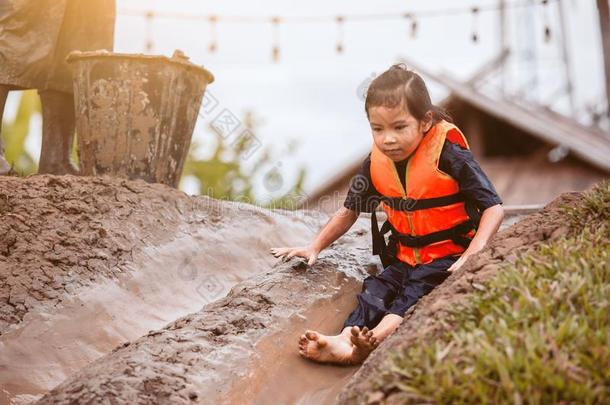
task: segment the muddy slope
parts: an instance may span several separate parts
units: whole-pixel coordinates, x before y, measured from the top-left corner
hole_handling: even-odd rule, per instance
[[[64,296],[103,277],[113,277],[122,272],[122,265],[131,260],[133,250],[143,246],[161,243],[174,235],[182,221],[182,213],[188,205],[188,196],[164,186],[135,182],[96,178],[80,178],[72,176],[32,176],[25,180],[13,177],[0,177],[0,324],[0,335],[8,330],[9,326],[19,324],[28,312],[39,306],[54,306],[61,302]],[[203,223],[214,220],[209,216],[190,218]]]
[[[364,272],[356,269],[365,269],[369,259],[368,236],[363,231],[346,236],[345,243],[361,247],[350,250],[340,245],[326,252],[313,269],[308,269],[301,261],[279,264],[277,269],[252,278],[235,286],[227,297],[206,306],[200,311],[177,320],[163,329],[152,332],[132,343],[118,349],[82,370],[45,396],[39,403],[77,403],[107,401],[115,403],[210,403],[226,402],[241,403],[248,401],[268,403],[284,395],[283,403],[299,401],[303,389],[309,386],[310,394],[319,399],[328,395],[332,398],[342,384],[354,369],[318,367],[298,358],[296,351],[297,336],[304,328],[324,326],[327,332],[337,331],[354,303]],[[307,385],[294,388],[294,384]]]
[[[560,211],[560,206],[576,204],[581,198],[580,194],[564,194],[539,212],[535,213],[496,235],[487,248],[467,261],[464,266],[412,308],[397,331],[380,346],[367,360],[341,392],[339,398],[341,404],[392,402],[392,398],[386,398],[384,393],[373,388],[376,375],[388,366],[388,360],[393,352],[406,349],[419,339],[434,335],[440,326],[440,322],[446,315],[445,310],[468,298],[469,294],[482,282],[497,274],[504,262],[514,260],[518,254],[525,252],[541,243],[559,238],[568,233],[567,222]]]
[[[278,261],[267,252],[270,246],[301,244],[307,242],[326,218],[312,213],[262,210],[249,205],[223,202],[203,197],[191,197],[165,186],[105,178],[84,178],[68,176],[33,176],[25,179],[0,177],[0,402],[24,403],[37,398],[81,368],[125,342],[136,339],[181,317],[199,310],[206,304],[221,298],[236,284],[249,277],[270,270]]]

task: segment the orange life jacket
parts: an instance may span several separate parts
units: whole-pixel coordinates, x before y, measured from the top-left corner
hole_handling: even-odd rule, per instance
[[[371,154],[371,179],[376,190],[382,195],[381,204],[388,218],[380,233],[377,225],[376,216],[372,214],[373,253],[381,256],[384,267],[396,259],[412,265],[429,263],[436,259],[463,253],[476,231],[476,222],[469,215],[456,180],[438,168],[441,151],[446,140],[465,148],[470,148],[464,136],[456,126],[445,121],[441,121],[430,129],[421,141],[415,152],[410,156],[406,168],[406,188],[401,184],[395,164],[374,145]],[[387,246],[384,236],[388,231],[392,232]]]

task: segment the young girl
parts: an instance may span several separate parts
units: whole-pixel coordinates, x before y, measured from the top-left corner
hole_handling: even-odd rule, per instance
[[[341,364],[354,364],[362,362],[374,348],[399,326],[406,311],[462,265],[469,256],[481,250],[497,231],[503,219],[502,203],[491,183],[473,158],[465,138],[444,111],[433,105],[423,79],[402,65],[394,65],[371,83],[367,93],[365,109],[373,135],[373,147],[352,184],[343,206],[307,247],[271,248],[272,255],[286,259],[296,256],[307,258],[310,266],[314,264],[320,252],[350,229],[361,212],[373,212],[379,203],[389,217],[379,233],[376,216],[372,214],[373,253],[380,255],[385,268],[379,275],[365,278],[357,307],[346,320],[340,335],[326,336],[314,331],[307,331],[299,340],[299,355],[314,361]],[[389,243],[385,242],[384,234],[391,231]]]

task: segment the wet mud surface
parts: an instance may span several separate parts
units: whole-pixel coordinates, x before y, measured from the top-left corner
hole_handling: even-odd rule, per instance
[[[340,393],[338,404],[353,404],[357,403],[374,404],[383,402],[394,403],[391,397],[387,398],[383,392],[374,390],[375,376],[383,369],[387,367],[391,353],[405,349],[420,339],[433,336],[441,327],[441,320],[446,316],[446,310],[467,299],[474,290],[476,285],[488,280],[500,271],[504,263],[514,261],[518,255],[524,253],[542,243],[561,238],[568,233],[567,221],[561,211],[562,205],[574,205],[581,199],[580,193],[563,194],[543,209],[526,217],[522,220],[498,233],[484,250],[472,257],[456,272],[449,277],[446,281],[417,303],[407,314],[403,322],[396,332],[380,345],[371,355]]]
[[[291,395],[284,390],[291,388],[295,383],[301,385],[286,403],[303,395],[303,387],[320,395],[331,394],[337,378],[348,377],[355,369],[326,368],[325,373],[315,374],[320,369],[299,358],[296,353],[297,337],[306,326],[325,324],[327,328],[339,328],[345,314],[354,304],[363,274],[353,274],[353,268],[364,267],[365,253],[360,254],[328,252],[313,269],[309,269],[300,261],[280,265],[278,269],[254,277],[235,286],[227,297],[208,305],[200,311],[182,318],[162,329],[151,333],[101,359],[82,370],[45,396],[39,403],[99,402],[103,399],[117,403],[265,403],[271,398],[279,399],[276,394]],[[299,375],[313,377],[307,380],[299,379]],[[344,301],[337,309],[337,301]]]
[[[248,205],[222,202],[204,197],[191,197],[165,186],[104,178],[80,178],[69,176],[33,176],[26,179],[0,178],[0,241],[1,313],[0,339],[0,402],[27,402],[52,388],[77,370],[123,343],[139,337],[224,296],[236,283],[273,267],[278,261],[267,253],[270,246],[300,244],[310,239],[325,217],[302,213],[298,216],[282,211],[265,211]],[[255,226],[257,233],[247,232]]]

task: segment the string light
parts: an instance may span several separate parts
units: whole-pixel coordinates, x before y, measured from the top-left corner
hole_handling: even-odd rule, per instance
[[[146,34],[145,49],[146,53],[153,53],[154,49],[153,34],[152,26],[155,15],[153,11],[147,11],[145,15],[146,21]]]
[[[273,36],[272,59],[275,63],[279,62],[280,57],[279,34],[279,25],[281,20],[280,17],[275,16],[271,18]]]
[[[337,16],[336,19],[337,24],[338,36],[336,47],[336,51],[339,55],[343,52],[344,48],[343,44],[344,34],[343,26],[344,18],[343,16]]]
[[[547,44],[551,41],[552,37],[549,19],[548,12],[548,0],[542,0],[543,11],[544,31],[544,39]]]
[[[218,47],[217,40],[216,24],[218,20],[216,16],[213,15],[209,17],[210,29],[210,42],[208,46],[208,51],[211,53],[215,53]]]
[[[473,43],[477,43],[479,38],[478,31],[478,20],[479,8],[475,6],[471,8],[472,16],[472,28],[471,39]]]
[[[416,14],[412,12],[404,13],[371,14],[349,15],[343,15],[344,21],[361,21],[359,22],[390,20],[395,19],[410,18],[414,20],[425,18],[441,17],[472,13],[473,7],[420,11]],[[336,21],[336,16],[293,16],[289,17],[279,17],[283,24],[288,23],[322,23],[330,21]],[[200,21],[201,20],[209,20],[210,15],[204,15],[192,13],[162,12],[156,12],[154,16],[158,18]],[[218,20],[235,23],[268,23],[270,17],[250,16],[217,16]],[[147,12],[135,10],[121,9],[118,15],[139,17],[147,15]],[[524,8],[532,7],[530,0],[523,0],[525,1],[509,3],[505,8],[511,9]],[[488,5],[477,7],[480,12],[486,12],[497,11],[501,8],[497,5]],[[544,4],[552,2],[558,2],[561,0],[540,0]]]
[[[418,25],[417,21],[413,15],[412,13],[406,13],[403,17],[410,21],[410,36],[412,39],[416,38],[417,34]]]
[[[286,17],[276,16],[268,17],[246,16],[228,16],[206,15],[187,13],[159,12],[130,10],[120,10],[118,15],[141,17],[146,18],[146,34],[145,51],[151,54],[154,50],[153,31],[153,19],[160,18],[198,21],[207,20],[210,25],[210,41],[207,49],[211,53],[217,52],[218,44],[216,27],[219,20],[236,23],[258,23],[271,21],[273,34],[272,60],[277,63],[280,58],[279,31],[279,23],[318,23],[327,22],[332,18],[337,25],[338,37],[335,51],[340,54],[344,52],[344,25],[346,21],[365,22],[379,21],[397,19],[406,19],[409,24],[409,34],[412,39],[417,37],[419,26],[419,19],[426,18],[449,16],[470,13],[472,17],[472,25],[471,40],[475,43],[479,42],[480,37],[478,23],[480,12],[495,11],[500,9],[499,5],[488,4],[484,6],[475,6],[468,8],[457,8],[422,11],[416,13],[410,12],[399,14],[377,14],[325,16],[296,16]],[[561,0],[539,0],[543,7],[544,33],[545,42],[549,42],[552,37],[548,14],[548,6],[551,1],[556,2]],[[532,0],[526,0],[519,2],[514,2],[502,7],[512,9],[532,7]]]

